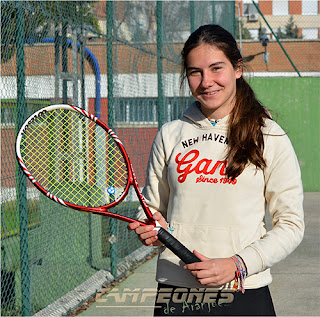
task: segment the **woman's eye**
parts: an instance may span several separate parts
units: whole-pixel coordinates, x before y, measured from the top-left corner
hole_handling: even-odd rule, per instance
[[[191,70],[188,74],[188,76],[192,76],[200,74],[200,71],[196,70],[192,71]]]

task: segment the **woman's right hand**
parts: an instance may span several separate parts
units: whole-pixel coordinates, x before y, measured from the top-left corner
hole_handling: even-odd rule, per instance
[[[153,225],[149,225],[145,226],[142,225],[138,222],[128,223],[128,229],[130,230],[134,230],[136,234],[137,234],[139,239],[144,245],[149,246],[159,246],[163,243],[159,241],[157,236],[158,232]],[[162,227],[167,230],[167,226],[165,221],[163,217],[160,212],[156,212],[153,214],[153,218],[156,222],[157,220],[161,226]],[[147,220],[144,221],[147,222]]]

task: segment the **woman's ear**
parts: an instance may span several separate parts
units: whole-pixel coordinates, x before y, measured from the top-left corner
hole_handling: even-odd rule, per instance
[[[235,69],[236,75],[236,79],[238,79],[242,76],[243,72],[243,64],[242,60],[239,60],[237,65]]]

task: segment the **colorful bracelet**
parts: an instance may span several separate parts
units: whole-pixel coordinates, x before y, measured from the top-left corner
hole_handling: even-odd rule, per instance
[[[166,223],[167,225],[167,230],[171,235],[175,229],[175,228],[170,226],[170,224]]]
[[[236,255],[232,257],[232,260],[235,262],[237,269],[235,273],[235,280],[233,288],[236,291],[242,290],[241,291],[244,295],[245,290],[244,287],[244,283],[245,279],[247,276],[247,271],[246,266],[244,262],[240,256]]]

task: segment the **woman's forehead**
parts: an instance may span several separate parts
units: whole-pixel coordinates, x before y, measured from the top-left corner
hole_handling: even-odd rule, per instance
[[[208,64],[210,65],[214,63],[220,63],[228,61],[228,59],[222,50],[217,47],[218,46],[207,44],[200,44],[200,45],[192,49],[189,53],[186,59],[187,65],[191,66],[199,64]]]

